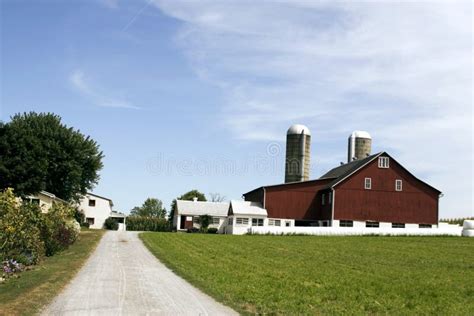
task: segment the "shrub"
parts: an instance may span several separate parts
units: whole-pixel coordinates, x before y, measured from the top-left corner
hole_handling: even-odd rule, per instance
[[[188,233],[199,233],[200,231],[201,230],[195,227],[191,227],[193,228],[189,228],[185,231]]]
[[[80,230],[80,226],[74,218],[75,209],[62,203],[54,203],[49,212],[43,215],[43,220],[40,227],[41,231],[41,236],[44,241],[45,247],[45,252],[46,256],[51,256],[56,253],[66,249],[77,240]]]
[[[213,227],[209,228],[208,227],[207,233],[212,234],[216,234],[218,231],[218,229]]]
[[[81,227],[89,229],[87,228],[90,228],[90,224],[87,222],[82,222],[80,225]]]
[[[85,215],[83,211],[82,211],[77,207],[75,207],[74,210],[74,215],[73,213],[74,218],[78,223],[82,225],[85,221]]]
[[[42,215],[39,206],[31,203],[21,203],[21,200],[17,199],[14,194],[12,189],[8,189],[0,193],[0,258],[2,262],[8,259],[16,260],[24,264],[28,265],[37,263],[44,254],[44,244],[41,238],[39,227],[42,219]]]
[[[201,215],[200,217],[199,215],[199,220],[200,228],[201,232],[207,233],[208,227],[212,220],[212,216],[208,215]]]
[[[108,230],[118,230],[119,225],[118,224],[118,223],[114,218],[110,217],[106,219],[104,223],[104,228]]]
[[[130,231],[159,231],[163,232],[166,231],[170,231],[170,227],[169,223],[166,219],[162,218],[154,217],[134,216],[130,216],[126,218],[126,229]]]

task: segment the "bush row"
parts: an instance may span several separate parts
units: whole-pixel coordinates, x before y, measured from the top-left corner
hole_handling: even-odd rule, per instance
[[[130,231],[158,231],[162,232],[171,230],[169,223],[166,219],[162,218],[152,217],[134,216],[130,216],[126,218],[126,229]]]
[[[463,225],[464,220],[474,220],[474,217],[466,217],[464,218],[459,218],[445,219],[441,219],[440,222],[445,222],[451,224]]]
[[[23,202],[15,196],[12,189],[7,189],[0,193],[0,259],[2,262],[10,260],[26,265],[36,264],[44,256],[51,256],[60,251],[65,249],[75,241],[78,237],[80,230],[79,224],[73,219],[74,209],[68,205],[58,203],[54,203],[48,213],[42,213],[39,205],[31,203]]]

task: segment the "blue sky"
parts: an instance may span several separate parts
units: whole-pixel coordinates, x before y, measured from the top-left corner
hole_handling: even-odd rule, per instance
[[[444,192],[441,202],[441,218],[473,215],[472,178],[473,173],[472,110],[472,5],[469,1],[452,3],[434,2],[405,3],[282,1],[275,2],[217,1],[30,1],[3,0],[1,4],[1,90],[0,119],[7,121],[12,114],[25,111],[48,111],[60,114],[64,122],[97,140],[106,157],[96,193],[113,198],[117,210],[128,211],[149,196],[160,198],[168,207],[173,198],[191,189],[197,189],[205,193],[218,192],[230,199],[238,199],[244,193],[258,186],[282,182],[284,173],[284,141],[287,128],[294,123],[306,124],[312,130],[312,179],[345,160],[347,138],[354,129],[367,130],[373,135],[373,152],[386,150],[416,175]]]

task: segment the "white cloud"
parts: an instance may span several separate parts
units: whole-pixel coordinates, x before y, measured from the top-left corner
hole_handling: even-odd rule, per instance
[[[96,91],[96,89],[91,88],[89,84],[86,80],[83,71],[79,70],[76,70],[71,74],[69,79],[74,88],[93,103],[98,106],[105,107],[117,108],[136,109],[141,109],[136,106],[125,100],[113,97],[110,97]]]
[[[224,124],[236,138],[247,140],[283,140],[286,128],[292,123],[305,123],[312,129],[314,155],[345,158],[345,139],[353,129],[366,129],[373,135],[375,149],[389,151],[416,174],[444,191],[441,216],[453,216],[473,214],[472,192],[472,70],[472,2],[362,2],[353,3],[305,1],[246,2],[236,1],[154,1],[155,5],[166,14],[181,21],[182,27],[177,35],[178,44],[183,48],[198,76],[221,87],[229,99],[222,110]],[[340,142],[342,146],[335,148],[334,142]],[[325,167],[333,167],[337,161]]]

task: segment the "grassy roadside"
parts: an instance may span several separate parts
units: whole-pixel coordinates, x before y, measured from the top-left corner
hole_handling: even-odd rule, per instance
[[[104,232],[100,230],[82,230],[78,240],[66,250],[52,257],[48,257],[33,270],[22,273],[18,279],[12,279],[5,283],[0,285],[0,315],[30,315],[38,313],[42,307],[49,303],[64,287],[75,275],[95,248]]]
[[[141,238],[153,254],[178,274],[219,301],[244,314],[417,314],[472,315],[474,310],[472,281],[474,277],[474,239],[451,237],[373,237],[255,236],[235,236],[159,233],[142,233]]]

